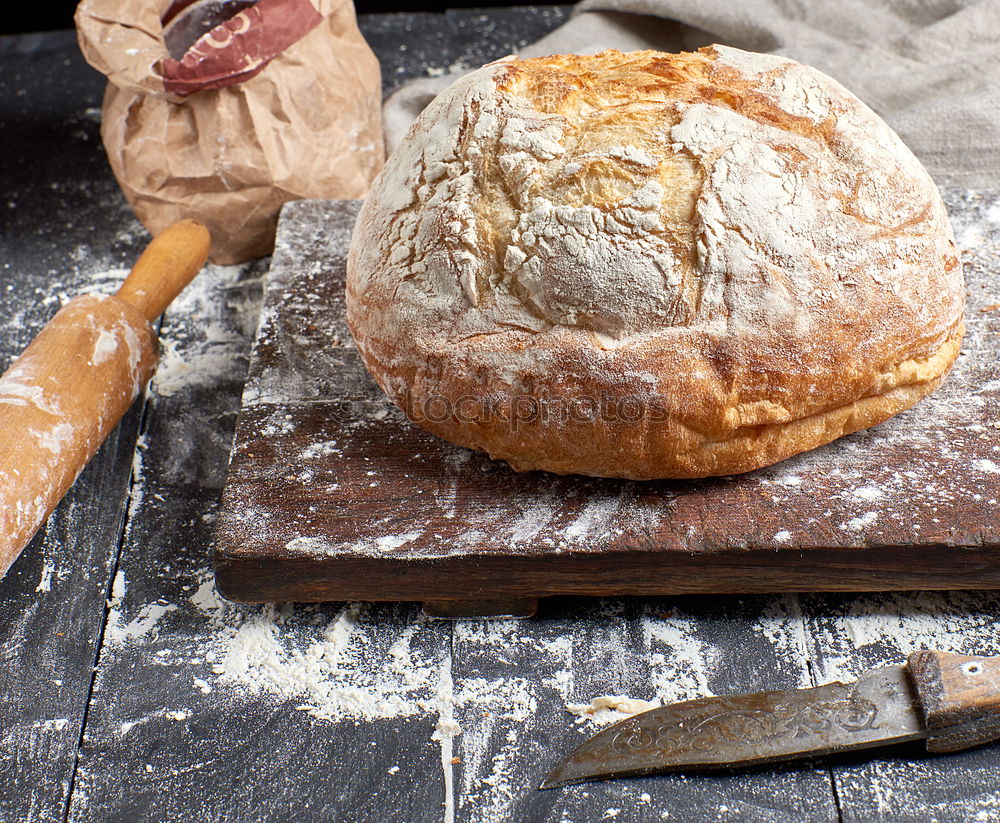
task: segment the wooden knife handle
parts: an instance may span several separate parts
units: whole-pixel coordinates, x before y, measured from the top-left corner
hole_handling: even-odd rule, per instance
[[[922,650],[910,654],[907,660],[910,676],[916,690],[928,729],[958,729],[952,732],[930,737],[925,746],[929,752],[940,753],[952,752],[1000,739],[1000,657],[982,657],[930,650]]]
[[[141,311],[149,321],[155,320],[191,281],[205,263],[211,243],[210,234],[206,227],[193,220],[185,219],[171,225],[152,240],[138,260],[116,296]]]

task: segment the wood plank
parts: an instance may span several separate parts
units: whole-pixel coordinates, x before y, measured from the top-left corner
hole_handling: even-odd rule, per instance
[[[64,821],[105,613],[105,598],[118,550],[141,411],[141,400],[131,410],[0,584],[0,821]],[[23,349],[66,299],[89,289],[105,293],[114,290],[144,244],[147,235],[127,210],[99,150],[97,109],[105,83],[84,65],[71,31],[51,35],[5,38],[0,68],[0,178],[4,186],[0,225],[0,372]]]
[[[116,558],[125,510],[132,455],[141,412],[141,403],[134,407],[99,452],[40,532],[0,584],[0,685],[3,695],[0,710],[0,820],[62,821],[68,800],[103,622],[108,580]]]
[[[344,317],[343,283],[346,252],[357,204],[353,201],[292,203],[283,213],[260,333],[254,351],[220,518],[216,570],[222,592],[236,600],[360,598],[390,599],[537,596],[571,593],[612,594],[998,587],[1000,583],[1000,379],[1000,312],[983,311],[991,297],[992,272],[1000,266],[996,227],[961,191],[949,190],[949,205],[965,232],[979,232],[982,264],[968,269],[970,311],[966,343],[954,369],[939,392],[885,423],[760,471],[735,477],[641,483],[513,472],[504,464],[437,439],[408,422],[371,381],[353,345]]]

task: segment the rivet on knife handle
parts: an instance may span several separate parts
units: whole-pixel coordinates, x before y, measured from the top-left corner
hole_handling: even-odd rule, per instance
[[[930,650],[921,650],[908,656],[908,665],[923,713],[925,725],[932,734],[925,746],[929,752],[942,753],[956,751],[1000,739],[1000,658],[971,656]],[[932,733],[946,729],[956,730],[937,734]]]

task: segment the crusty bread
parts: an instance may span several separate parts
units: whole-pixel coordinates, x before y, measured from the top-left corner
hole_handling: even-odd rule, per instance
[[[378,177],[360,213],[348,258],[347,315],[362,357],[377,382],[411,419],[442,437],[508,461],[515,469],[634,478],[689,478],[751,471],[884,420],[934,391],[957,355],[963,331],[964,283],[948,219],[935,186],[914,156],[872,111],[828,76],[784,58],[713,46],[695,53],[619,52],[498,61],[463,77],[428,106]]]

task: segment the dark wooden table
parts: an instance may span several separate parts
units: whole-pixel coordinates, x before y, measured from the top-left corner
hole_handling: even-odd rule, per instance
[[[557,760],[598,725],[566,710],[603,694],[669,700],[730,691],[803,686],[855,675],[921,647],[1000,655],[1000,593],[988,592],[551,599],[529,620],[429,620],[415,604],[232,605],[216,596],[210,571],[211,537],[268,261],[208,269],[161,321],[165,353],[161,372],[0,586],[0,820],[5,821],[535,821],[914,821],[1000,821],[1000,745],[931,759],[917,747],[734,775],[644,778],[539,793],[534,787]],[[98,135],[102,78],[83,64],[71,32],[0,39],[0,368],[24,346],[69,294],[110,290],[147,240],[108,172]],[[386,86],[458,63],[476,64],[536,38],[565,18],[565,7],[366,17],[361,26],[383,62]],[[1000,236],[1000,203],[969,192],[987,218],[966,265],[993,265]]]

